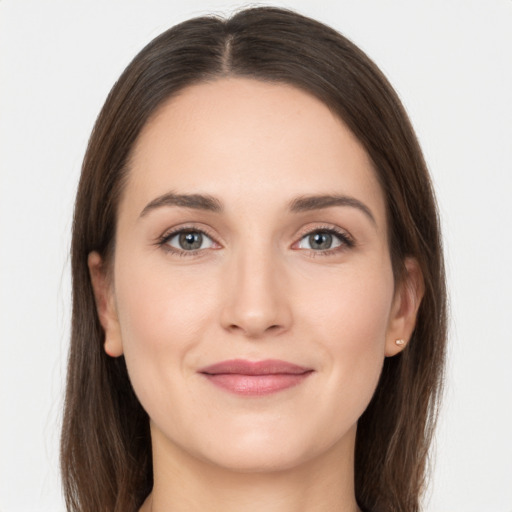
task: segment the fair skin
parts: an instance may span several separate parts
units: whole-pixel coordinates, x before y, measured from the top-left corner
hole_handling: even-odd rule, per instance
[[[100,320],[105,330],[105,350],[112,358],[124,354],[133,388],[149,416],[153,448],[154,487],[141,512],[223,511],[268,512],[356,512],[353,468],[356,425],[375,390],[385,357],[395,356],[402,348],[394,340],[410,338],[422,294],[422,279],[415,261],[406,260],[407,275],[402,283],[395,284],[389,254],[384,198],[368,155],[347,127],[320,101],[291,86],[238,78],[226,78],[189,87],[163,105],[145,126],[135,145],[128,178],[119,207],[114,260],[108,270],[97,253],[88,255]],[[308,370],[296,385],[261,393],[241,393],[218,386],[200,369],[233,358],[248,361],[282,360]],[[322,201],[297,201],[307,196],[325,196]],[[198,194],[214,201],[196,201]]]

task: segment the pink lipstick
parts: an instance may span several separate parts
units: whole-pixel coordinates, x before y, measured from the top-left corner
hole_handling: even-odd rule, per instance
[[[261,396],[277,392],[297,385],[304,381],[314,370],[283,361],[277,360],[266,360],[254,362],[238,359],[221,362],[201,369],[198,372],[205,376],[211,383],[232,393],[248,396]]]

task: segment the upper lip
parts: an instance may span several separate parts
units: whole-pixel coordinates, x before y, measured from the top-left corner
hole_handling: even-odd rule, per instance
[[[311,371],[313,369],[304,367],[284,361],[271,359],[254,362],[240,359],[233,359],[220,362],[200,369],[198,372],[211,375],[220,374],[237,374],[253,376],[261,375],[282,374],[302,374]]]

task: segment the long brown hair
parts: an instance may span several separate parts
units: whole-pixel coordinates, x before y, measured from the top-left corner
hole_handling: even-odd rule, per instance
[[[446,293],[438,216],[430,179],[417,139],[397,95],[374,63],[357,47],[334,30],[314,20],[284,9],[264,7],[242,10],[227,20],[212,16],[193,19],[177,25],[157,37],[136,56],[113,87],[96,122],[84,160],[75,206],[72,246],[73,305],[71,342],[61,446],[62,477],[69,512],[136,512],[152,488],[152,459],[148,417],[132,390],[123,357],[109,358],[103,350],[104,334],[97,315],[86,259],[90,251],[97,251],[108,261],[115,247],[116,210],[124,184],[131,150],[143,126],[163,101],[192,84],[232,75],[294,85],[320,99],[336,113],[360,140],[371,158],[387,202],[390,251],[396,281],[400,281],[406,256],[418,259],[426,287],[412,339],[400,355],[386,359],[376,393],[358,423],[355,465],[355,488],[357,501],[363,510],[414,512],[420,510],[420,498],[425,485],[428,451],[437,414],[443,373],[446,331]]]

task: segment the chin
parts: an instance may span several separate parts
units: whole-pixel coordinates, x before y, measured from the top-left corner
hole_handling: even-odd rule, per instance
[[[322,435],[320,430],[316,430],[316,434],[310,435],[307,430],[300,431],[300,425],[296,425],[294,429],[289,429],[285,432],[278,432],[270,430],[264,431],[259,430],[251,433],[246,432],[241,436],[237,436],[230,432],[223,440],[217,438],[214,445],[205,446],[202,452],[196,455],[213,465],[232,471],[243,473],[264,473],[285,471],[299,467],[336,450],[336,445],[342,447],[351,435],[336,435],[326,432]]]
[[[280,450],[276,450],[268,446],[253,446],[247,449],[239,448],[235,445],[222,453],[211,454],[208,460],[211,464],[225,469],[231,471],[242,473],[264,473],[285,471],[299,466],[308,460],[307,454],[304,450],[292,449],[290,446]]]

